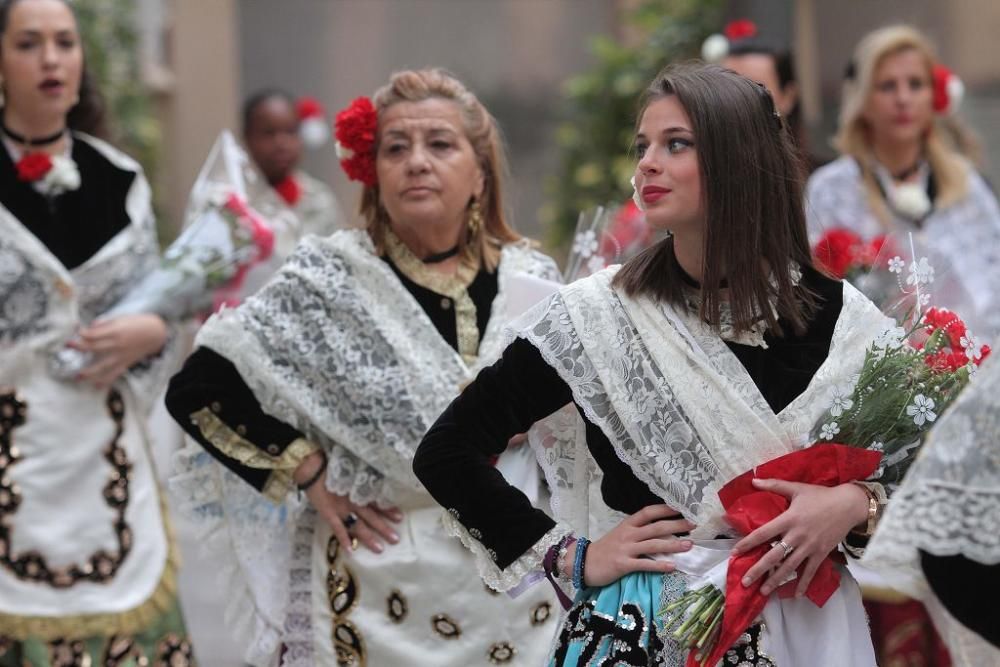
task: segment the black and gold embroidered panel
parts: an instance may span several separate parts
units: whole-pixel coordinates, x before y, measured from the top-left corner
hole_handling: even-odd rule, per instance
[[[55,588],[68,588],[81,581],[100,583],[111,580],[132,548],[134,534],[124,519],[128,503],[132,465],[119,441],[124,431],[125,405],[120,393],[113,388],[108,394],[105,407],[115,426],[115,432],[103,454],[111,468],[110,477],[103,491],[104,502],[116,512],[113,526],[118,544],[117,551],[110,553],[102,549],[95,552],[83,563],[56,568],[51,567],[43,555],[35,549],[15,555],[11,545],[12,530],[5,520],[16,512],[22,500],[20,490],[6,473],[24,457],[14,444],[14,431],[25,423],[28,416],[28,405],[12,391],[0,392],[0,565],[22,580],[47,584]]]
[[[327,593],[333,620],[332,637],[337,659],[338,667],[364,667],[367,663],[367,654],[362,635],[357,628],[347,617],[358,604],[359,596],[357,581],[352,572],[342,561],[340,554],[340,545],[335,537],[331,537],[327,544],[328,573],[327,578]]]

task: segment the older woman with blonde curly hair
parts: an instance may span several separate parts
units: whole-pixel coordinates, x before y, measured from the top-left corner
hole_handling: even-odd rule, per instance
[[[201,330],[195,353],[172,382],[167,401],[170,411],[198,443],[187,450],[175,487],[207,520],[221,564],[229,564],[230,625],[245,641],[248,662],[263,665],[435,665],[540,664],[556,627],[549,591],[539,587],[513,601],[482,585],[470,555],[443,530],[441,511],[411,471],[412,458],[422,436],[454,395],[500,352],[507,276],[517,271],[557,280],[556,266],[509,227],[503,205],[503,151],[495,119],[460,81],[440,70],[400,71],[370,99],[360,98],[338,116],[337,140],[353,154],[341,162],[349,176],[364,183],[360,210],[367,228],[307,239],[269,285],[238,308],[215,315]],[[304,508],[295,503],[295,486],[308,498]]]

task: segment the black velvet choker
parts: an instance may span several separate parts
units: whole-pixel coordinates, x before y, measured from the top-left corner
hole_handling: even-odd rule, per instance
[[[0,121],[0,127],[5,135],[14,141],[25,146],[39,147],[48,145],[54,143],[62,138],[65,134],[67,130],[63,128],[51,135],[35,139],[29,139],[24,136],[13,131],[4,123]]]
[[[423,264],[430,264],[439,263],[456,256],[459,252],[459,246],[457,245],[450,249],[439,253],[435,253],[427,256],[422,259]]]

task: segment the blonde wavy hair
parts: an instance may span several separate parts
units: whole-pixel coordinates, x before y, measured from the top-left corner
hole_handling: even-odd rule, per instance
[[[503,244],[519,240],[521,236],[510,227],[505,216],[503,197],[503,181],[506,174],[506,162],[502,139],[496,121],[471,91],[452,75],[440,68],[401,71],[393,74],[388,84],[375,91],[372,102],[380,119],[391,105],[401,102],[417,102],[434,98],[449,100],[458,105],[466,135],[473,148],[484,176],[484,189],[478,201],[483,223],[475,236],[463,235],[460,241],[460,252],[464,261],[482,265],[492,272],[498,265]],[[388,214],[380,202],[378,184],[363,189],[359,210],[366,223],[367,229],[379,253],[384,251],[385,232],[390,223]]]
[[[906,51],[913,50],[920,54],[926,65],[928,82],[933,82],[932,71],[937,59],[930,41],[919,31],[909,26],[897,25],[873,31],[863,38],[856,48],[853,59],[853,76],[845,80],[838,129],[833,144],[841,153],[855,158],[860,166],[865,189],[871,209],[883,223],[888,223],[891,216],[881,194],[873,168],[873,156],[869,125],[862,115],[873,89],[875,73],[885,58]],[[949,145],[952,139],[935,114],[925,138],[924,153],[935,178],[937,189],[935,205],[941,207],[954,203],[966,195],[969,187],[967,167],[959,152]]]

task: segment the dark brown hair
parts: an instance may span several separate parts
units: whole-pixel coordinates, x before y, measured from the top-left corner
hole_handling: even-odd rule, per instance
[[[720,323],[721,290],[725,287],[736,331],[746,331],[758,321],[765,321],[769,330],[781,335],[778,317],[790,323],[796,332],[802,333],[816,306],[814,295],[793,285],[791,261],[804,268],[812,265],[805,223],[801,161],[792,137],[774,107],[773,99],[764,87],[720,66],[692,63],[667,67],[655,78],[642,97],[639,120],[651,102],[674,95],[690,118],[699,168],[706,225],[704,238],[700,317],[717,328]],[[645,295],[679,305],[684,303],[684,275],[675,257],[672,238],[667,238],[629,261],[615,277],[613,284],[630,296]],[[776,297],[777,318],[768,303]]]
[[[106,140],[108,133],[106,122],[104,101],[86,65],[86,53],[84,56],[79,93],[79,100],[75,106],[70,109],[67,115],[67,126],[71,129],[89,134]],[[15,5],[22,0],[0,0],[0,37],[6,32],[8,26],[10,13]],[[69,9],[73,15],[79,32],[79,19],[72,3],[61,0]],[[81,49],[83,48],[81,35]]]

